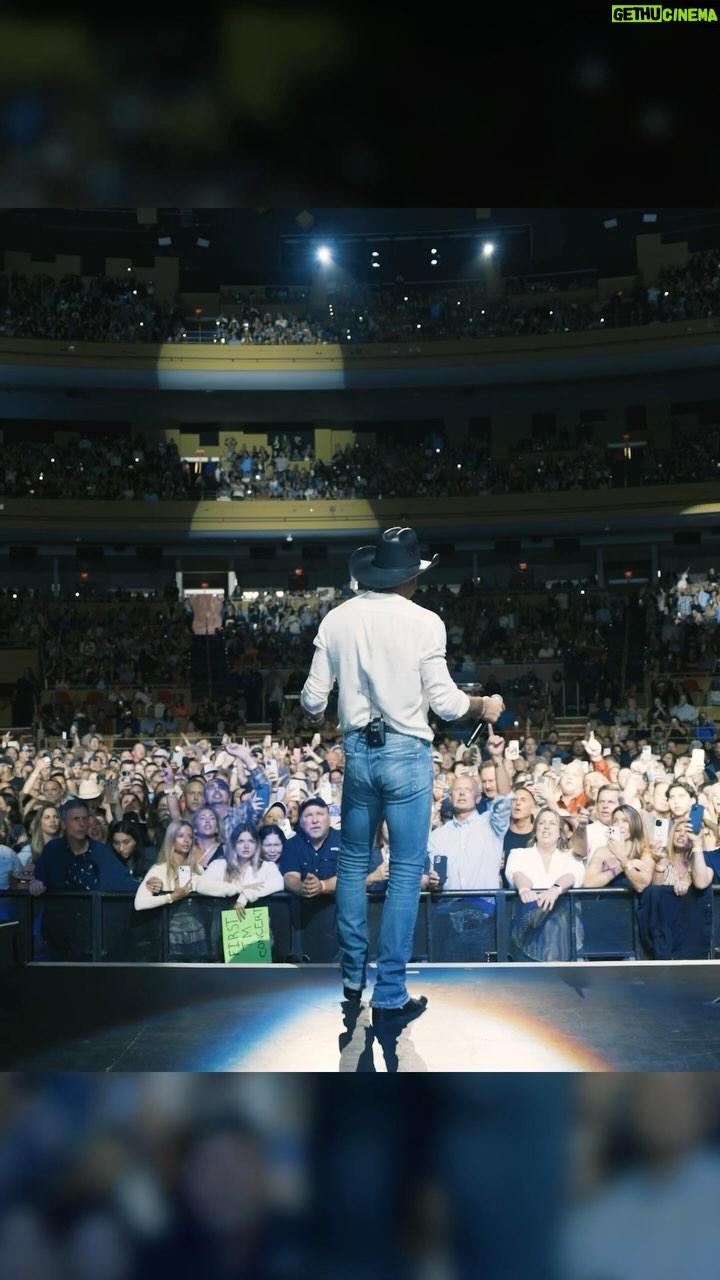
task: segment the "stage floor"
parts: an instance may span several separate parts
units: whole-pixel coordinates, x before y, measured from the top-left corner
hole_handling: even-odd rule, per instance
[[[337,967],[316,965],[120,965],[30,964],[4,977],[0,1026],[0,1069],[49,1071],[448,1072],[714,1071],[720,1068],[720,966],[710,961],[664,963],[606,962],[543,965],[459,964],[413,966],[408,983],[411,993],[428,995],[428,1011],[400,1031],[374,1032],[366,1001],[356,1014],[343,1002]]]

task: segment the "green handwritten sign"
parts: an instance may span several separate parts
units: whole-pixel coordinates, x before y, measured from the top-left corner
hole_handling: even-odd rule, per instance
[[[267,907],[246,908],[244,915],[240,917],[234,909],[221,912],[224,959],[226,963],[272,962],[271,951],[269,917],[269,911]]]

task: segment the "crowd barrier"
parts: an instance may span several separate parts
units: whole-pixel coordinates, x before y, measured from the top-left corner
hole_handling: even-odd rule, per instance
[[[15,946],[19,963],[54,961],[143,963],[188,961],[224,963],[220,912],[231,904],[225,900],[193,895],[177,904],[136,912],[133,893],[69,891],[33,897],[23,890],[0,890],[0,921],[17,923]],[[513,908],[519,895],[513,890],[422,893],[413,941],[412,962],[507,962],[515,959],[511,939]],[[568,895],[571,924],[571,961],[651,959],[642,948],[637,926],[636,895],[628,889],[572,889]],[[269,908],[272,962],[283,963],[336,963],[338,958],[333,897],[305,900],[280,892],[259,902]],[[369,959],[376,959],[383,896],[368,891]],[[718,885],[713,885],[707,959],[720,958]]]

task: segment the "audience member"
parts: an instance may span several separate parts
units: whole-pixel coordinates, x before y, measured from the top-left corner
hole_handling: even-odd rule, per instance
[[[328,805],[320,796],[310,796],[298,806],[297,832],[286,843],[278,865],[283,877],[285,890],[293,895],[292,916],[294,924],[313,937],[316,954],[321,961],[330,962],[337,958],[337,943],[335,930],[334,909],[330,912],[321,910],[324,905],[334,906],[334,897],[340,841],[339,832],[332,827]]]
[[[107,833],[107,841],[114,853],[121,861],[136,881],[142,880],[153,862],[157,850],[148,848],[144,843],[142,828],[129,816],[110,823]]]
[[[233,886],[215,879],[206,879],[195,852],[193,828],[188,821],[179,820],[170,822],[156,862],[147,871],[135,893],[134,904],[138,911],[164,906],[173,907],[168,924],[169,960],[206,961],[213,958],[212,946],[202,914],[190,906],[186,900],[194,892],[214,897],[237,896]]]
[[[91,915],[77,895],[94,889],[131,891],[136,883],[128,869],[116,856],[108,845],[93,840],[88,834],[89,814],[86,802],[72,798],[64,805],[61,813],[64,831],[46,843],[35,865],[34,876],[28,886],[31,896],[50,895],[42,913],[42,932],[51,959],[90,959],[92,955]],[[73,891],[71,898],[55,897],[58,892]]]
[[[455,775],[451,788],[452,818],[430,832],[428,842],[427,882],[430,892],[444,891],[434,909],[434,917],[444,953],[452,960],[484,958],[486,954],[497,951],[495,895],[486,897],[465,892],[502,888],[501,869],[504,858],[503,842],[510,823],[511,805],[510,778],[503,759],[505,741],[501,734],[490,732],[487,741],[490,763],[484,766],[486,774],[492,769],[494,786],[487,779],[488,792],[496,791],[485,814],[478,812],[478,780],[470,774]],[[461,897],[451,897],[452,891],[462,891]]]
[[[215,859],[209,864],[203,883],[218,881],[234,887],[237,897],[235,908],[239,915],[243,917],[246,907],[271,894],[284,891],[283,878],[275,860],[263,856],[260,832],[252,825],[240,822],[230,833],[223,858]]]
[[[650,958],[660,960],[691,959],[708,959],[710,952],[710,934],[712,915],[711,887],[714,873],[705,860],[701,836],[693,832],[690,822],[682,818],[673,821],[665,849],[658,849],[652,882],[643,892],[638,905],[638,920],[641,942]]]
[[[508,882],[518,893],[518,901],[514,909],[511,930],[513,958],[524,961],[573,960],[582,945],[582,931],[578,914],[575,918],[575,937],[572,936],[572,915],[568,901],[558,901],[571,888],[582,886],[585,871],[584,862],[572,852],[562,831],[562,815],[554,809],[540,808],[534,823],[534,844],[511,851],[506,862],[505,874]]]
[[[611,820],[606,829],[606,844],[597,846],[588,858],[583,883],[584,888],[622,887],[631,888],[640,893],[650,884],[655,873],[655,861],[640,813],[630,805],[618,805],[610,815]]]
[[[220,820],[213,806],[209,804],[204,804],[193,811],[190,821],[194,834],[195,851],[198,863],[204,869],[208,868],[211,863],[217,860],[222,862],[225,857],[225,846],[221,837]]]

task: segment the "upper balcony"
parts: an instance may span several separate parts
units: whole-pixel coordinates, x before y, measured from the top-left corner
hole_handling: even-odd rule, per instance
[[[134,416],[159,420],[257,422],[415,418],[480,413],[522,413],[586,406],[601,397],[602,404],[634,403],[663,396],[685,401],[716,397],[720,352],[720,317],[587,331],[456,341],[305,346],[242,346],[68,342],[0,338],[0,371],[3,417],[103,421],[132,420]]]

